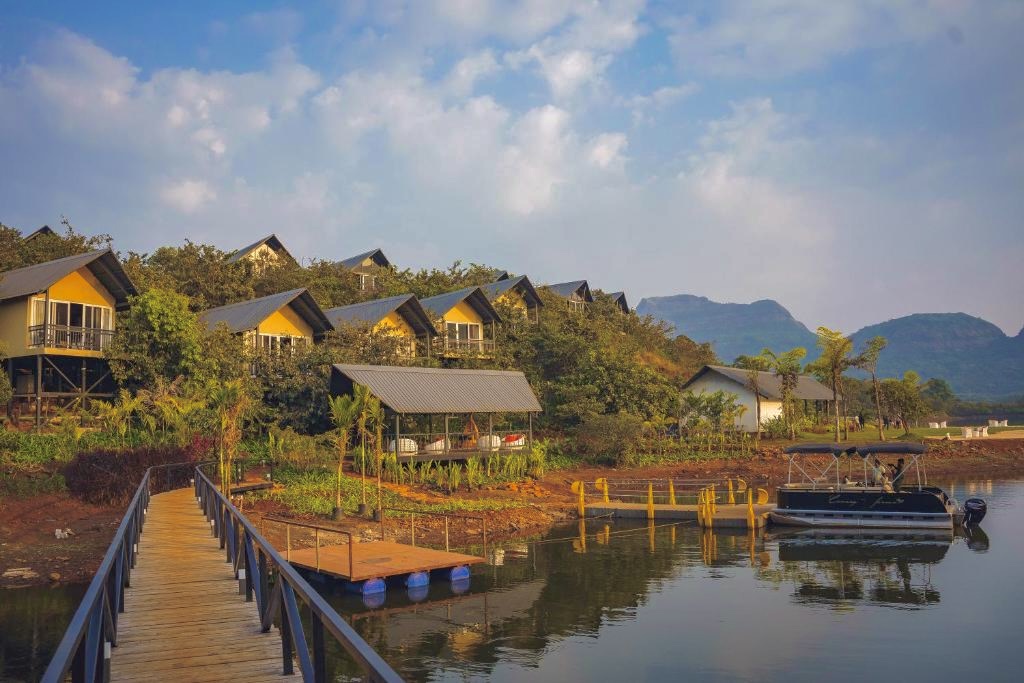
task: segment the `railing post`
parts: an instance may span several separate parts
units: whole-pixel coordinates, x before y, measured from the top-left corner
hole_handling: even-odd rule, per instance
[[[319,615],[314,614],[312,617],[312,640],[314,675],[314,681],[317,683],[323,683],[327,681],[326,664],[326,659],[323,623]]]
[[[280,630],[282,645],[283,675],[291,675],[294,673],[293,662],[293,656],[294,652],[288,611],[283,604],[285,600],[282,590],[281,600],[282,604],[280,611],[280,617],[281,621]],[[277,581],[284,581],[279,575]]]

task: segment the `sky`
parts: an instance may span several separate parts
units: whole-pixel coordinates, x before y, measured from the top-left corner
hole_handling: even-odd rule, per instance
[[[336,260],[380,246],[400,268],[481,263],[528,275],[537,283],[584,279],[606,291],[624,290],[633,306],[643,297],[690,293],[721,301],[778,300],[806,324],[847,330],[915,312],[964,312],[988,319],[1014,335],[1024,322],[1024,53],[1024,3],[1014,0],[935,0],[651,2],[640,0],[395,0],[310,2],[99,3],[6,2],[0,20],[0,222],[27,230],[67,217],[80,232],[111,234],[118,250],[144,252],[188,239],[232,250],[274,232],[297,257]]]

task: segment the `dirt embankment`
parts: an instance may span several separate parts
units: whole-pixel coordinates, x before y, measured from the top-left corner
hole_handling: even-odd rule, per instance
[[[0,576],[0,586],[38,585],[54,581],[85,581],[95,572],[123,514],[123,509],[85,504],[66,494],[49,494],[27,498],[0,501]],[[450,505],[452,500],[498,500],[516,506],[467,515],[485,516],[488,542],[535,534],[560,521],[575,518],[576,497],[569,488],[575,480],[592,481],[597,478],[666,478],[718,479],[726,476],[741,477],[751,484],[769,488],[786,480],[787,470],[781,447],[769,446],[755,457],[669,464],[642,468],[618,469],[588,466],[550,473],[540,481],[489,487],[447,498],[420,487],[390,487],[397,493],[420,502]],[[1024,476],[1024,440],[994,439],[982,441],[932,441],[927,463],[930,478],[1008,478]],[[449,538],[453,548],[480,542],[484,525],[479,520],[463,520],[449,524]],[[417,514],[417,539],[430,543],[443,543],[444,519]],[[380,524],[348,516],[336,525],[367,540],[379,537]],[[298,518],[278,502],[262,501],[244,509],[257,524],[266,515]],[[409,535],[409,519],[388,519],[384,535],[406,541]],[[73,535],[59,540],[54,534],[56,528],[72,530]],[[262,525],[271,541],[276,543],[271,523]],[[308,517],[308,521],[325,523],[323,519]]]

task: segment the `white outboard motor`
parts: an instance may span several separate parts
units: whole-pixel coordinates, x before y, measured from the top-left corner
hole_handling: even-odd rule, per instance
[[[978,526],[987,513],[987,505],[984,500],[977,498],[971,498],[966,500],[963,507],[964,513],[963,525],[968,526]]]

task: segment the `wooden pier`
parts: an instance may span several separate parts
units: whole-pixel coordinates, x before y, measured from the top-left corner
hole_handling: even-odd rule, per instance
[[[118,641],[111,662],[111,681],[193,681],[242,680],[250,682],[282,680],[281,639],[274,630],[262,634],[259,612],[240,594],[231,563],[226,563],[224,553],[197,503],[193,489],[181,489],[151,496],[137,562],[124,597],[125,612],[119,616]]]
[[[585,509],[587,517],[599,517],[606,516],[625,519],[646,519],[649,511],[647,503],[609,502],[587,503]],[[720,505],[716,507],[711,523],[712,528],[748,528],[748,510],[746,504],[728,505]],[[698,505],[677,504],[652,504],[654,520],[687,520],[698,521]],[[763,528],[767,525],[769,513],[775,508],[775,504],[754,504],[754,520],[756,528]]]
[[[484,558],[480,557],[385,541],[372,541],[347,545],[291,550],[289,562],[293,565],[334,578],[357,582],[373,579],[383,579],[406,576],[414,573],[435,571],[476,564],[484,562]],[[350,546],[352,550],[351,563],[349,552]]]

